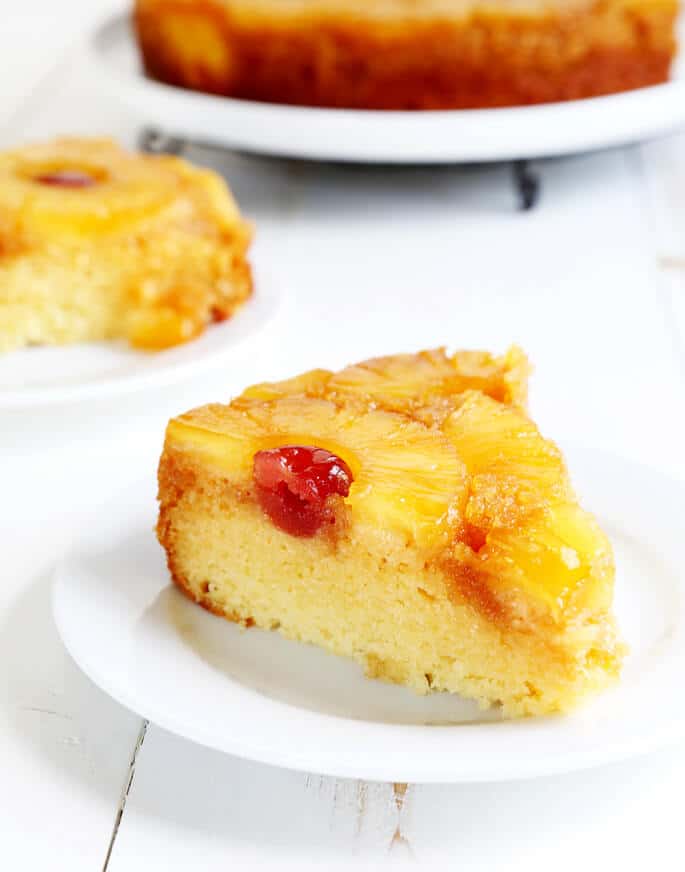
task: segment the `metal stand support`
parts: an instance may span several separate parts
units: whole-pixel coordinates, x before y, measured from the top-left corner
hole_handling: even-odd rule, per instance
[[[513,169],[514,181],[519,199],[519,208],[523,211],[531,211],[538,205],[541,195],[541,183],[539,177],[531,168],[530,163],[526,160],[518,160],[513,165]]]
[[[182,154],[185,150],[188,144],[186,140],[182,138],[170,136],[155,128],[144,128],[139,135],[138,140],[138,145],[141,151],[151,154],[165,154],[177,156]]]

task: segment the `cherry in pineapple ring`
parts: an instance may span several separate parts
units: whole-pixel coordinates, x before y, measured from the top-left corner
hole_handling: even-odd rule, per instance
[[[87,188],[95,185],[97,181],[94,177],[85,171],[74,169],[66,169],[35,176],[33,180],[41,184],[54,187],[74,188]]]
[[[314,535],[324,523],[331,520],[333,516],[327,503],[329,497],[337,495],[347,498],[353,478],[350,468],[341,458],[325,449],[309,446],[285,446],[257,452],[254,457],[253,475],[257,488],[257,497],[262,509],[277,527],[294,536],[309,537]]]

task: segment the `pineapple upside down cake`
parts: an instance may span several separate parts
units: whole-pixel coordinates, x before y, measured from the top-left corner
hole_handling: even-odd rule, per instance
[[[174,85],[242,99],[281,103],[364,109],[445,109],[509,106],[584,98],[656,84],[667,79],[676,48],[675,27],[680,0],[364,0],[136,0],[135,23],[145,69],[151,76]]]
[[[209,323],[229,318],[252,294],[252,281],[246,254],[252,234],[221,177],[174,157],[131,154],[106,139],[63,139],[0,154],[0,352],[34,344],[58,344],[124,337],[135,347],[154,351],[194,339]]]
[[[195,602],[230,621],[278,631],[288,638],[315,644],[360,662],[367,675],[403,684],[420,693],[445,690],[474,698],[484,705],[500,703],[508,716],[565,711],[618,677],[623,653],[612,614],[614,565],[611,545],[593,517],[578,505],[560,450],[541,435],[525,411],[528,367],[524,354],[514,348],[501,358],[478,352],[459,352],[451,357],[443,350],[379,358],[334,373],[318,369],[284,382],[254,385],[228,405],[207,405],[170,421],[159,468],[160,511],[157,530],[174,583]]]

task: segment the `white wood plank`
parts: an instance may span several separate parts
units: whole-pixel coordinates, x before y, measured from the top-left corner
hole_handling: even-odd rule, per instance
[[[0,508],[0,539],[2,546],[2,584],[0,588],[0,766],[3,788],[0,798],[0,839],[2,857],[8,868],[94,870],[102,865],[126,771],[127,763],[141,720],[114,703],[88,681],[68,657],[56,633],[51,614],[51,569],[70,539],[85,525],[104,484],[102,474],[107,458],[95,452],[49,450],[49,429],[44,430],[43,456],[21,456],[2,430],[0,476],[4,498]]]
[[[414,788],[404,830],[420,867],[440,871],[453,869],[546,872],[551,868],[564,872],[577,872],[582,869],[599,870],[676,869],[677,865],[680,821],[679,799],[685,769],[685,746],[631,762],[565,776],[525,782],[459,786],[418,786]]]
[[[645,189],[644,203],[656,253],[664,266],[677,265],[685,257],[685,135],[681,134],[645,144],[636,150],[636,159],[639,163],[638,170],[643,178]]]
[[[672,327],[676,337],[676,342],[680,352],[681,368],[683,375],[683,381],[685,385],[685,267],[673,269],[669,267],[664,267],[662,279],[662,286],[670,308],[667,312],[672,318]]]
[[[62,0],[58,5],[48,0],[23,0],[22,4],[11,4],[12,10],[3,8],[0,32],[0,136],[3,142],[12,139],[21,128],[23,121],[48,100],[57,82],[56,73],[70,48],[86,37],[103,17],[117,10],[126,10],[130,5],[124,0]]]
[[[18,114],[36,89],[44,82],[47,75],[57,65],[70,38],[69,29],[56,31],[48,16],[26,10],[10,16],[5,11],[0,32],[0,132]]]
[[[663,299],[667,322],[674,343],[679,352],[684,386],[685,382],[685,134],[644,145],[640,150],[641,162],[640,166],[645,186],[645,204],[649,217],[654,249],[660,272],[659,289]]]
[[[151,726],[137,765],[135,778],[110,864],[110,870],[224,869],[229,865],[243,869],[294,869],[337,868],[354,860],[355,869],[373,863],[377,869],[389,857],[403,852],[398,832],[401,816],[392,786],[326,778],[259,765],[201,748]]]

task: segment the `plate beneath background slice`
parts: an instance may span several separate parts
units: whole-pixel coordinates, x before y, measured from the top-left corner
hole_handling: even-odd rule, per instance
[[[629,757],[685,736],[685,698],[681,692],[685,666],[685,574],[682,569],[684,487],[649,469],[578,447],[567,455],[574,481],[587,506],[595,510],[614,543],[618,563],[616,608],[622,631],[631,648],[621,683],[572,715],[503,722],[497,710],[482,712],[471,702],[442,693],[420,698],[408,690],[365,678],[357,664],[257,629],[244,630],[203,611],[170,586],[162,552],[152,533],[155,517],[153,478],[104,508],[77,552],[56,571],[53,612],[65,646],[86,674],[119,702],[170,731],[207,746],[256,761],[338,776],[390,781],[439,782],[504,780],[565,772]]]
[[[138,351],[119,341],[86,343],[53,347],[33,347],[0,354],[0,408],[33,407],[100,398],[162,386],[196,374],[206,368],[217,365],[221,358],[232,353],[238,345],[261,330],[277,313],[281,302],[280,287],[255,269],[255,294],[231,319],[211,326],[198,338],[182,345],[159,352]]]
[[[267,104],[213,96],[160,84],[143,76],[128,17],[120,15],[106,21],[93,35],[89,48],[94,68],[112,98],[122,101],[137,113],[142,123],[159,126],[164,133],[252,152],[312,159],[355,162],[430,163],[485,162],[562,155],[627,144],[667,133],[685,123],[685,71],[678,69],[672,82],[617,95],[538,106],[479,110],[402,112],[325,109]]]

